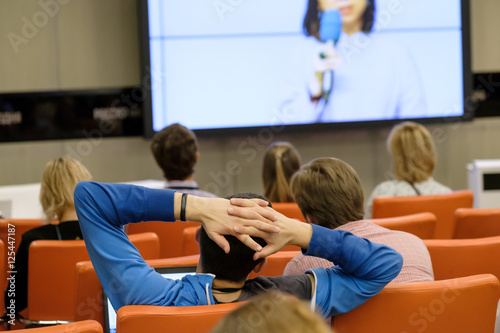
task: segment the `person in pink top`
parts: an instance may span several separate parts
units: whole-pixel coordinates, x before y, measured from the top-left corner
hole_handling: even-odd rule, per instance
[[[336,158],[320,158],[308,163],[295,173],[291,180],[291,188],[293,195],[307,222],[332,229],[348,231],[359,237],[365,238],[373,242],[383,244],[393,248],[403,256],[403,266],[401,271],[392,283],[404,283],[434,280],[431,258],[425,245],[421,239],[414,235],[405,232],[390,230],[377,225],[368,220],[363,220],[364,212],[364,196],[360,181],[356,172],[350,165]],[[327,260],[312,256],[304,256],[301,252],[287,264],[283,275],[291,275],[302,274],[308,270],[317,267],[330,268],[335,264]]]

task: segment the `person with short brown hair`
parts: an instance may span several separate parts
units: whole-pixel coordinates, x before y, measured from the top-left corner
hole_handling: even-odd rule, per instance
[[[307,303],[293,296],[276,291],[270,291],[263,294],[256,296],[227,315],[212,329],[211,333],[239,332],[256,333],[272,333],[277,332],[300,333],[331,333],[331,330],[325,322],[323,318],[316,313],[310,310]]]
[[[199,158],[198,143],[195,133],[184,126],[176,123],[164,128],[154,136],[151,145],[151,150],[158,165],[161,168],[166,179],[166,188],[173,189],[181,192],[204,197],[216,197],[214,194],[200,190],[198,185],[193,176],[194,172],[194,168]]]
[[[293,173],[299,169],[301,164],[300,159],[300,155],[290,142],[281,141],[279,142],[275,142],[268,146],[266,149],[263,162],[262,176],[264,188],[264,194],[267,199],[272,202],[293,202],[293,197],[290,188],[289,183]]]
[[[436,163],[436,148],[431,133],[423,126],[417,123],[411,122],[404,122],[393,127],[387,139],[387,148],[392,157],[393,163],[393,175],[395,179],[383,182],[376,186],[367,202],[366,209],[366,216],[368,219],[371,215],[373,198],[383,196],[408,196],[421,195],[444,194],[452,192],[452,190],[434,180],[432,176]]]
[[[314,223],[332,229],[336,228],[349,222],[363,219],[364,213],[364,198],[361,183],[356,172],[351,166],[339,159],[333,158],[321,158],[312,161],[295,173],[291,181],[291,187],[295,200],[302,212],[304,216],[308,215],[310,220]]]
[[[360,180],[356,172],[350,165],[336,158],[319,158],[305,165],[292,177],[291,187],[295,200],[308,223],[320,225],[331,229],[347,231],[376,243],[384,244],[398,251],[404,258],[403,267],[400,273],[393,282],[399,283],[406,282],[429,281],[434,280],[432,264],[428,250],[422,240],[416,236],[405,232],[390,230],[377,225],[368,220],[363,220],[364,211],[363,206],[363,192]],[[292,275],[301,274],[310,269],[317,267],[333,267],[333,263],[325,259],[299,254],[289,262],[284,271],[284,275]]]

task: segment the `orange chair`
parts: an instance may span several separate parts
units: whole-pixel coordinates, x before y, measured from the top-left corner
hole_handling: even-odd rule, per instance
[[[83,240],[56,241],[52,240],[40,240],[32,243],[29,250],[28,299],[28,316],[27,325],[42,321],[66,322],[74,320],[75,288],[75,267],[77,262],[90,260]],[[159,241],[157,235],[153,233],[133,235],[128,237],[145,258],[158,258],[159,248]]]
[[[14,241],[13,245],[16,253],[19,247],[22,237],[25,232],[37,227],[44,225],[43,221],[40,219],[4,219],[0,221],[0,240],[2,240],[4,244],[9,244],[9,241]],[[7,254],[4,255],[5,259],[3,260],[7,260]],[[8,230],[13,231],[12,229],[14,229],[13,233]],[[11,237],[9,240],[9,236]]]
[[[472,208],[473,202],[473,195],[471,191],[466,190],[462,191],[456,191],[450,194],[434,195],[413,196],[403,197],[382,197],[374,198],[372,214],[373,218],[383,218],[400,216],[425,212],[431,212],[436,216],[437,220],[435,232],[435,238],[440,239],[451,239],[453,231],[453,218],[455,210],[459,208]]]
[[[249,278],[254,278],[258,276],[267,276],[272,277],[279,276],[283,275],[283,271],[290,260],[300,253],[300,251],[279,251],[267,257],[267,263],[261,271],[257,273],[254,272],[250,273]]]
[[[418,213],[420,214],[415,214],[397,217],[389,218],[372,219],[370,221],[376,224],[391,230],[395,230],[407,232],[413,234],[422,239],[433,239],[434,237],[436,222],[436,218],[434,214],[430,213]]]
[[[68,332],[77,333],[102,333],[103,331],[102,327],[98,322],[91,320],[83,321],[54,326],[39,328],[33,328],[28,330],[34,333],[70,333]]]
[[[495,325],[495,319],[500,292],[500,285],[498,279],[492,275],[486,274],[448,280],[402,284],[392,284],[388,286],[378,294],[359,307],[347,313],[336,316],[332,322],[332,328],[336,333],[359,332],[381,333],[394,332],[414,332],[437,333],[449,332],[460,333],[493,333]]]
[[[133,234],[147,232],[153,232],[157,234],[160,240],[160,258],[170,258],[182,256],[182,242],[183,238],[182,234],[184,229],[190,227],[196,227],[201,224],[197,222],[185,222],[178,221],[174,222],[152,222],[130,223],[128,226],[128,235]]]
[[[435,279],[438,280],[454,278],[487,273],[495,275],[500,280],[500,236],[493,237],[472,239],[431,240],[423,240],[428,249],[431,257]]]
[[[223,304],[204,306],[171,307],[149,306],[126,306],[119,309],[117,313],[117,332],[124,333],[155,333],[162,331],[173,333],[195,332],[200,333],[209,332],[221,318],[238,307],[242,303],[230,303],[228,304]]]
[[[6,281],[7,277],[7,271],[10,271],[10,267],[9,269],[8,264],[5,260],[5,256],[4,254],[6,251],[6,249],[4,244],[2,240],[0,240],[0,281]],[[4,297],[3,298],[1,294],[0,299],[0,311],[4,312],[5,308]],[[8,280],[7,282],[7,287],[8,285]]]
[[[160,241],[159,236],[152,232],[146,232],[144,233],[129,235],[129,239],[131,242],[137,249],[141,255],[145,260],[154,259],[160,259]]]
[[[200,251],[199,250],[199,245],[195,238],[196,231],[198,227],[188,227],[190,228],[186,228],[183,230],[182,239],[182,247],[181,256],[199,255]]]
[[[97,321],[104,326],[102,287],[99,281],[96,273],[90,261],[76,263],[76,282],[75,291],[74,320],[76,321],[92,319]],[[196,266],[199,259],[198,255],[191,256],[165,259],[145,260],[151,267],[173,267]]]
[[[272,203],[272,207],[277,211],[282,214],[290,218],[296,219],[302,221],[302,222],[306,222],[304,217],[301,211],[296,203],[283,203],[275,202],[277,203]]]
[[[500,236],[500,209],[483,209],[463,208],[457,210],[455,213],[453,239],[477,238],[496,236]]]

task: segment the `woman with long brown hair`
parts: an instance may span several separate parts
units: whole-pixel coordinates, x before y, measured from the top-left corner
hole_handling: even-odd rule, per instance
[[[292,144],[288,142],[281,141],[279,142],[274,142],[266,149],[263,163],[262,176],[264,187],[264,196],[271,202],[293,202],[294,200],[289,185],[290,180],[292,176],[301,166],[300,157],[298,151],[294,148]]]

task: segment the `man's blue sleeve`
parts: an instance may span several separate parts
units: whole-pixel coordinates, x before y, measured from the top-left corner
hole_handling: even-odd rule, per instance
[[[391,281],[398,275],[402,267],[403,261],[402,255],[390,247],[380,244],[374,243],[345,231],[333,230],[313,225],[313,233],[306,255],[321,257],[333,262],[335,266],[327,269],[319,268],[307,271],[315,276],[316,288],[312,301],[315,301],[315,310],[325,317],[347,312],[362,304],[370,298],[378,293]]]
[[[169,293],[165,290],[176,289],[176,283],[170,280],[165,279],[146,264],[136,248],[131,244],[127,236],[122,230],[122,226],[130,222],[151,221],[174,221],[174,191],[164,190],[156,190],[137,186],[118,184],[108,184],[88,182],[82,182],[77,185],[74,193],[75,205],[82,232],[90,258],[105,292],[116,310],[124,305],[141,304],[159,305],[164,303]]]

